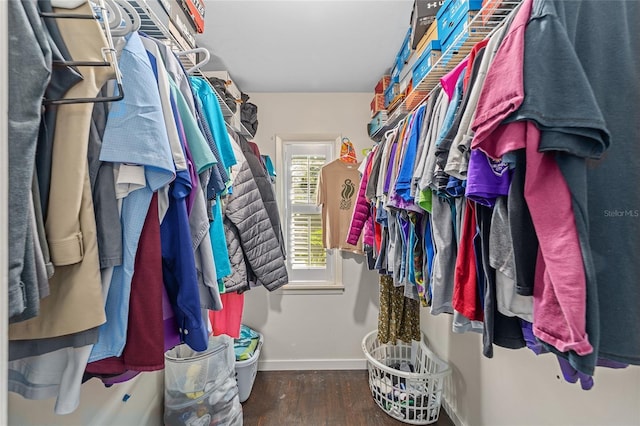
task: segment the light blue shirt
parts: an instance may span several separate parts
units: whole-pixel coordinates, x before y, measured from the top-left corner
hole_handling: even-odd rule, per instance
[[[173,180],[176,175],[166,130],[156,78],[145,49],[137,33],[131,33],[123,50],[119,63],[123,79],[124,100],[113,103],[107,120],[100,157],[100,161],[134,164],[144,166],[145,186],[130,193],[122,201],[121,219],[123,232],[123,263],[114,270],[105,306],[107,322],[99,327],[99,340],[94,346],[88,362],[93,362],[109,357],[121,355],[126,343],[131,285],[131,281],[134,271],[135,257],[141,232],[153,193]]]
[[[424,118],[424,114],[426,106],[422,105],[415,113],[415,119],[405,151],[405,156],[398,175],[395,186],[396,193],[408,202],[413,202],[413,198],[410,193],[411,183],[415,162],[417,150],[418,140],[422,127],[422,123]]]

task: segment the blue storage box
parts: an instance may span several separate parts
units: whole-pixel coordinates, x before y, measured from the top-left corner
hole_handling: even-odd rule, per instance
[[[396,56],[391,73],[391,85],[395,83],[399,82],[400,69],[398,67],[398,59]]]
[[[376,114],[371,121],[368,126],[369,135],[372,136],[378,132],[384,125],[386,120],[386,112],[381,111]]]
[[[390,104],[397,94],[398,90],[398,85],[397,83],[393,83],[385,90],[384,97],[384,104],[385,108]]]
[[[411,54],[411,29],[410,27],[404,39],[399,52],[397,56],[397,60],[399,65],[400,71],[408,60]]]
[[[432,67],[439,57],[441,52],[441,46],[439,40],[434,40],[428,43],[420,58],[418,60],[413,70],[413,81],[414,87],[418,85],[427,74],[428,74]]]
[[[477,12],[474,11],[469,13],[468,17],[459,22],[451,33],[446,41],[442,41],[442,52],[447,52],[450,48],[453,51],[457,51],[468,38],[470,34],[472,34],[479,30],[475,27],[471,27],[470,24],[471,21]]]
[[[438,12],[437,17],[438,33],[438,37],[441,42],[443,51],[446,51],[445,46],[454,31],[458,31],[458,35],[461,31],[457,28],[461,21],[468,21],[469,12],[480,10],[482,6],[482,0],[446,0]]]

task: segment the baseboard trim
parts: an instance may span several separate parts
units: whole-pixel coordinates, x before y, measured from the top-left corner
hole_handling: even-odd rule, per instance
[[[258,362],[258,371],[287,371],[296,370],[300,371],[307,370],[362,370],[366,369],[366,359],[300,359],[298,360],[266,360]]]
[[[456,426],[466,426],[460,419],[457,415],[457,413],[455,412],[444,398],[443,397],[441,401],[442,407],[454,424]]]

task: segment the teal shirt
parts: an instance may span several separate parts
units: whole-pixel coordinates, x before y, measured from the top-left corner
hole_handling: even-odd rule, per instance
[[[202,102],[205,117],[213,135],[214,140],[219,150],[225,168],[229,168],[237,163],[223,117],[218,98],[209,84],[203,79],[199,77],[190,77],[190,79],[194,92]]]
[[[226,239],[223,224],[220,196],[218,194],[215,205],[212,208],[213,221],[210,224],[209,232],[211,240],[215,266],[218,279],[231,275],[231,266],[228,253]]]
[[[198,174],[199,174],[212,167],[217,163],[217,161],[198,125],[197,121],[190,109],[184,97],[173,79],[169,78],[172,93],[176,102],[184,130],[188,146]]]

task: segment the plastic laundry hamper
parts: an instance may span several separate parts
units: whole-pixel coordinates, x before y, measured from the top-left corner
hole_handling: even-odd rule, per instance
[[[375,401],[382,410],[392,417],[406,423],[420,425],[433,423],[438,420],[445,378],[450,374],[450,369],[447,363],[441,360],[422,342],[415,342],[408,344],[398,340],[395,345],[380,343],[377,338],[377,331],[374,330],[365,336],[362,342],[362,347],[366,357],[369,376],[369,386]],[[390,367],[394,364],[412,363],[414,372],[403,371]]]
[[[234,368],[235,356],[233,348],[233,340],[228,336],[210,336],[207,350],[200,352],[194,351],[185,344],[179,345],[165,353],[164,426],[239,426],[243,425],[242,408],[239,400]]]
[[[249,398],[258,368],[258,361],[262,345],[263,345],[263,335],[260,333],[259,342],[251,358],[241,361],[236,361],[235,366],[236,377],[238,385],[239,397],[241,404]]]

